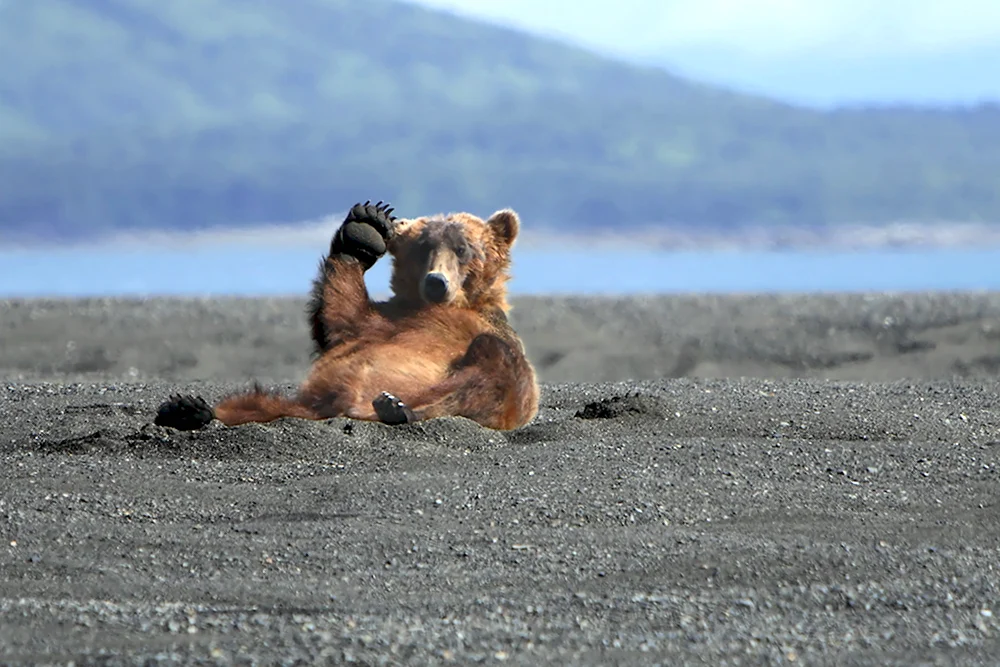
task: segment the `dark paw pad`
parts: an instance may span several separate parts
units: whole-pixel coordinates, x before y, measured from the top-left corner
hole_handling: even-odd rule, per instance
[[[181,430],[196,430],[202,428],[214,419],[214,412],[203,398],[187,395],[175,395],[160,405],[154,422],[156,425],[169,427]]]
[[[388,392],[382,392],[372,403],[378,417],[381,422],[392,425],[408,423],[416,421],[416,417],[410,408],[401,400]]]
[[[331,242],[331,254],[346,254],[359,260],[366,269],[386,253],[388,240],[395,234],[395,218],[392,214],[393,209],[381,201],[372,205],[370,201],[363,204],[356,204],[350,211]]]

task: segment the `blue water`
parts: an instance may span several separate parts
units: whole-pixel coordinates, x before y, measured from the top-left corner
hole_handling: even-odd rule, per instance
[[[756,251],[752,252],[718,251],[669,252],[518,247],[515,252],[514,277],[510,284],[512,294],[602,294],[716,292],[910,291],[917,290],[1000,290],[1000,248],[970,249],[900,250],[849,252]],[[92,247],[56,250],[0,250],[0,297],[34,296],[185,295],[305,295],[317,268],[320,252],[314,247],[217,244],[207,246],[143,248],[108,248]],[[367,282],[374,295],[387,293],[389,261],[381,261],[369,272]]]

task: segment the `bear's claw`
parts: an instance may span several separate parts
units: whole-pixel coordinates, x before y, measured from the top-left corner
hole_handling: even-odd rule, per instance
[[[380,421],[387,424],[394,425],[402,424],[416,421],[416,417],[410,408],[400,399],[388,392],[382,392],[378,397],[373,400],[372,404]]]
[[[394,209],[384,202],[380,201],[374,204],[367,200],[364,204],[359,203],[353,206],[331,241],[331,255],[344,254],[359,260],[366,271],[388,250],[386,244],[395,234],[396,219],[392,214]]]
[[[387,203],[380,201],[373,205],[369,200],[362,204],[358,203],[353,206],[344,222],[352,222],[365,223],[372,226],[386,239],[391,238],[394,231],[396,218],[392,214],[394,208]]]
[[[156,425],[169,427],[184,431],[200,429],[209,423],[214,419],[214,411],[201,396],[181,395],[174,395],[159,406],[154,422]]]

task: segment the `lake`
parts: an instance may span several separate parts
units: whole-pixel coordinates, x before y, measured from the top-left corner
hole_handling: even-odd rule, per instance
[[[516,247],[510,291],[514,294],[613,294],[707,292],[909,291],[922,290],[1000,290],[1000,248],[964,249],[876,250],[852,252],[789,251],[630,251],[623,249],[556,248],[522,246]],[[193,295],[306,295],[317,267],[322,245],[213,244],[110,247],[95,246],[53,250],[0,249],[0,297],[47,296],[51,297]],[[381,261],[368,273],[369,290],[377,296],[387,293],[390,262]]]

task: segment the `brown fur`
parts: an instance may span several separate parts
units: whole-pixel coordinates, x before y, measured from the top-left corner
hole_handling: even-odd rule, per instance
[[[510,251],[521,225],[517,214],[509,209],[497,212],[486,221],[467,213],[399,220],[387,247],[393,258],[392,299],[374,303],[368,296],[361,263],[346,255],[325,257],[315,284],[309,315],[317,356],[308,375],[293,399],[260,390],[226,398],[214,408],[215,417],[227,425],[269,421],[282,417],[321,419],[339,416],[378,421],[372,401],[386,390],[403,401],[418,420],[446,416],[463,416],[495,429],[512,429],[530,422],[537,413],[539,392],[534,369],[526,357],[521,342],[507,321],[506,283],[509,278]],[[447,290],[441,303],[429,299],[424,278],[432,272],[447,278]]]

